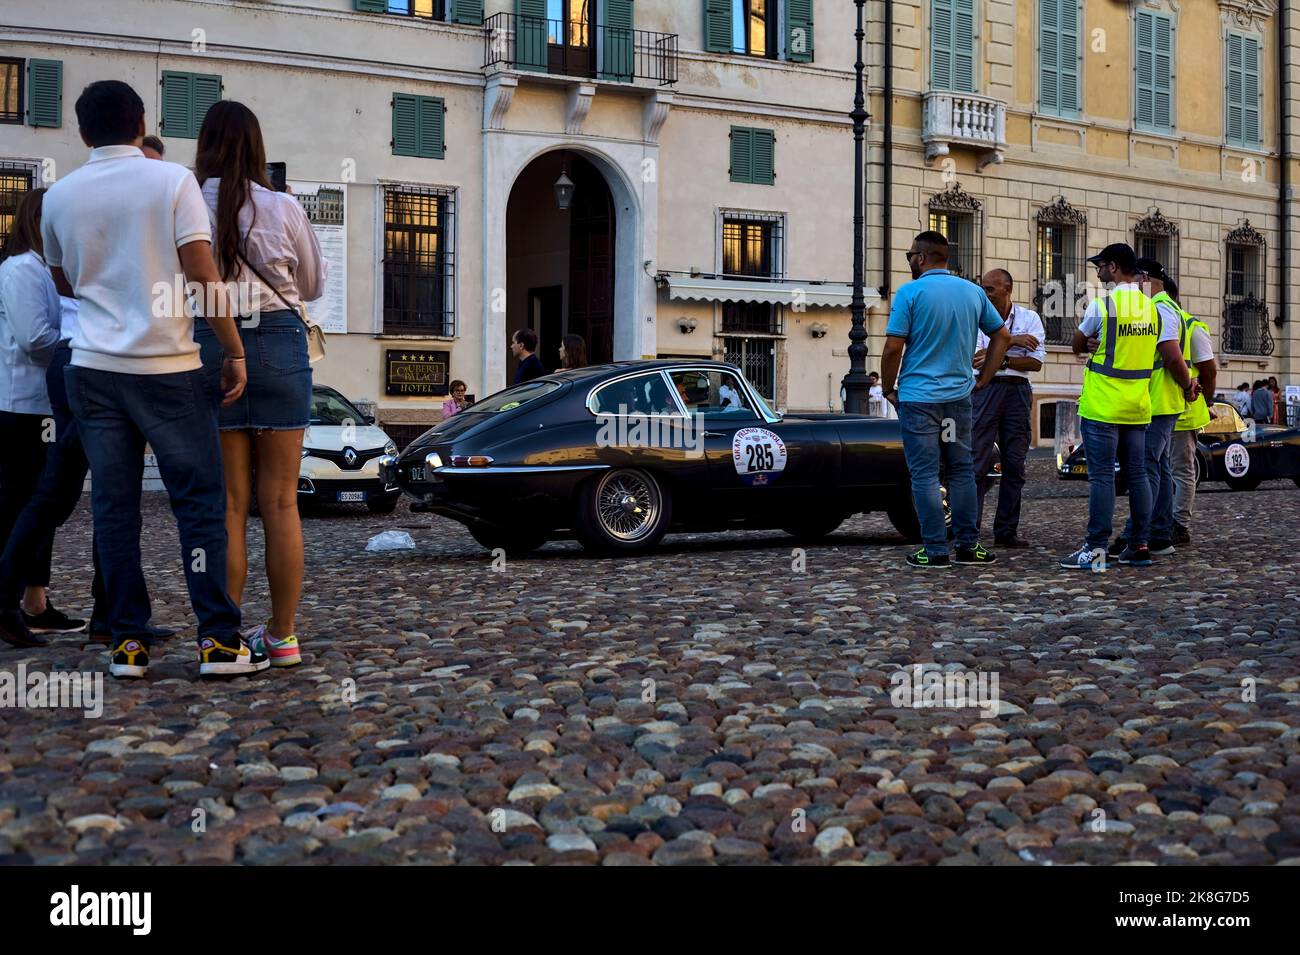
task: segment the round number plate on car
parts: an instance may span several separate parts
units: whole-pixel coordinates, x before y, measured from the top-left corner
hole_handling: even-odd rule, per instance
[[[755,427],[739,429],[735,434],[732,447],[733,461],[737,474],[748,484],[755,486],[765,486],[780,475],[787,465],[787,449],[781,438],[770,430]]]

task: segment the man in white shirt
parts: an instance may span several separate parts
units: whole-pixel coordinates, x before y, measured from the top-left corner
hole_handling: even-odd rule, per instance
[[[1011,343],[990,387],[974,394],[973,402],[974,424],[972,435],[978,497],[978,514],[982,519],[985,497],[991,485],[990,475],[995,441],[1000,449],[1002,470],[994,528],[995,546],[1024,549],[1030,544],[1018,534],[1027,455],[1031,441],[1032,392],[1028,375],[1040,370],[1046,358],[1043,323],[1038,312],[1012,303],[1013,281],[1009,272],[999,268],[985,274],[980,281],[986,294],[1010,332]],[[980,331],[972,364],[976,372],[983,368],[990,339]]]
[[[140,558],[141,486],[146,445],[153,451],[177,521],[188,591],[198,620],[200,675],[233,675],[265,669],[270,660],[249,650],[240,637],[240,612],[226,592],[225,500],[217,424],[218,404],[236,400],[247,380],[242,342],[227,308],[210,246],[211,234],[207,208],[193,174],[177,164],[147,160],[139,148],[145,133],[144,104],[131,87],[115,80],[88,85],[75,104],[81,137],[91,151],[88,162],[52,186],[45,199],[42,229],[46,258],[61,293],[79,299],[80,306],[66,378],[69,399],[92,471],[92,507],[99,555],[108,602],[112,676],[144,677],[148,666],[150,608]],[[199,285],[213,327],[227,355],[219,380],[203,372],[183,290],[187,281]]]
[[[1170,458],[1173,483],[1172,504],[1172,545],[1177,546],[1191,544],[1190,528],[1196,491],[1197,436],[1213,414],[1208,405],[1212,404],[1217,382],[1217,365],[1208,326],[1182,310],[1178,285],[1172,277],[1166,276],[1163,282],[1164,290],[1179,307],[1188,338],[1190,363],[1194,366],[1202,394],[1188,406],[1176,425],[1170,449]]]

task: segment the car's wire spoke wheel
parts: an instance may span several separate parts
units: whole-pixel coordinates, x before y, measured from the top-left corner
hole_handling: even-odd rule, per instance
[[[649,535],[657,525],[662,504],[661,494],[656,482],[638,471],[618,471],[606,475],[599,483],[596,494],[597,515],[603,529],[611,538],[626,542],[636,542]]]

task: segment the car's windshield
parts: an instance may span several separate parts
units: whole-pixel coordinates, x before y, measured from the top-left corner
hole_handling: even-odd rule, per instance
[[[515,410],[519,407],[551,393],[560,388],[560,382],[538,379],[494,394],[468,407],[463,413],[474,413],[478,414],[497,413]]]
[[[366,420],[363,414],[349,402],[336,392],[313,388],[310,418],[310,423],[315,426],[340,426],[346,424],[357,426],[365,424]]]

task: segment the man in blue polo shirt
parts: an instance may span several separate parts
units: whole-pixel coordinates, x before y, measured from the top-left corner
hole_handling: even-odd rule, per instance
[[[894,297],[882,359],[882,381],[885,397],[898,407],[905,454],[924,546],[906,557],[909,566],[935,570],[951,566],[940,487],[940,465],[942,460],[952,514],[956,564],[988,564],[996,558],[979,543],[976,486],[971,455],[972,391],[986,387],[1001,364],[1011,339],[999,314],[980,287],[948,271],[949,244],[943,234],[929,230],[915,237],[906,258],[914,281],[903,286]],[[972,381],[970,358],[981,330],[990,338],[979,380]]]

